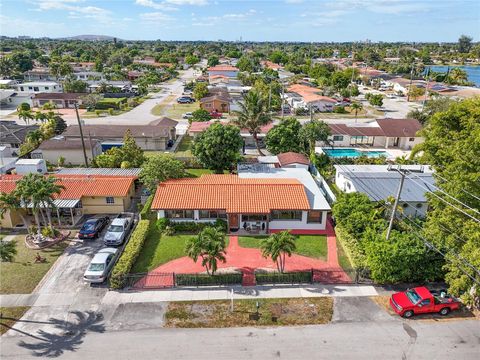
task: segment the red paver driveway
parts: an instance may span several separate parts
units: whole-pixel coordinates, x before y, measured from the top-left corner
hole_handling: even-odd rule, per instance
[[[347,274],[343,271],[338,262],[335,231],[328,220],[327,229],[322,233],[327,236],[328,255],[326,261],[305,256],[294,254],[286,260],[285,270],[289,272],[294,271],[308,271],[313,270],[313,278],[314,282],[332,283],[348,283],[352,281]],[[244,285],[252,285],[251,279],[255,269],[268,269],[277,270],[276,264],[269,258],[263,258],[259,249],[240,247],[238,243],[238,236],[229,235],[230,242],[226,250],[226,263],[218,262],[218,268],[223,269],[227,268],[240,270],[244,275]],[[161,265],[150,272],[149,275],[164,273],[200,273],[205,272],[205,268],[201,266],[201,261],[195,262],[188,257],[182,257]],[[155,286],[149,283],[153,281],[157,282],[155,275],[142,280],[143,287]]]

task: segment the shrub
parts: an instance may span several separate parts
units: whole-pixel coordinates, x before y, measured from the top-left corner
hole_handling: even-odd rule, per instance
[[[161,218],[156,221],[156,225],[159,231],[159,232],[163,232],[166,228],[166,227],[170,225],[170,223],[169,219],[165,218]]]
[[[42,229],[41,232],[44,237],[55,238],[59,233],[57,230],[52,227],[46,227]]]
[[[123,287],[125,282],[125,276],[129,273],[139,254],[143,246],[149,230],[150,220],[140,220],[133,232],[123,252],[114,267],[110,279],[110,287],[114,289],[119,289]]]
[[[98,118],[102,113],[103,112],[99,110],[95,110],[95,113]]]
[[[347,112],[349,111],[345,110],[345,107],[343,106],[336,106],[338,107],[334,107],[333,110],[334,113],[343,114],[349,113]]]
[[[312,283],[312,271],[306,272],[300,272],[280,273],[276,272],[272,273],[259,273],[255,274],[256,282],[259,284],[265,284],[288,283]]]
[[[123,104],[127,102],[127,98],[123,97],[121,98],[105,98],[101,100],[96,103],[95,108],[99,110],[106,110],[110,108],[117,109]]]
[[[114,109],[113,108],[109,108],[108,111],[109,115],[111,115],[111,117],[114,113]]]
[[[366,268],[366,256],[359,241],[346,231],[338,224],[335,229],[337,239],[342,246],[347,257],[354,268]]]
[[[235,273],[233,274],[217,274],[213,275],[201,274],[176,274],[176,286],[198,286],[219,285],[223,285],[242,284],[242,274]]]
[[[228,231],[228,224],[226,220],[221,219],[217,219],[215,222],[214,226],[220,228],[222,232],[227,233]]]
[[[148,219],[152,221],[154,220],[155,216],[155,212],[152,212],[151,210],[151,206],[154,198],[154,194],[151,194],[147,199],[140,213],[140,218],[143,219]]]

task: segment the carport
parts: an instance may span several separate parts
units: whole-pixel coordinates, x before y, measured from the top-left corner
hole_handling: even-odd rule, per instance
[[[68,226],[73,226],[80,220],[83,215],[81,199],[55,199],[53,202],[52,207],[45,203],[42,203],[40,207],[45,209],[49,207],[52,211],[52,218],[55,218],[55,213],[59,226],[65,225]],[[29,203],[27,207],[30,209],[33,208],[33,204]]]

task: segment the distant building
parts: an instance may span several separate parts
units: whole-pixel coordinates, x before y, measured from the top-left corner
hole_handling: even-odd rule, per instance
[[[28,133],[39,129],[39,125],[20,125],[13,121],[0,121],[0,145],[6,145],[14,149],[19,148],[21,144],[23,144]]]
[[[55,104],[56,108],[74,108],[74,103],[82,104],[81,96],[87,95],[83,93],[41,93],[33,95],[32,102],[34,107],[41,107],[46,104],[49,103]]]
[[[216,65],[218,66],[210,67],[207,69],[208,75],[209,78],[213,76],[223,75],[228,77],[235,78],[238,76],[239,70],[237,67],[229,65]]]
[[[36,150],[31,153],[32,158],[41,158],[53,164],[57,164],[60,157],[63,157],[65,165],[84,165],[84,157],[81,139],[67,139],[63,136],[59,136],[43,141]],[[89,138],[85,138],[85,146],[87,158],[89,163],[97,156],[102,153],[102,148],[100,140],[92,140]]]
[[[23,93],[33,94],[42,93],[56,93],[64,91],[62,85],[56,82],[52,81],[38,81],[34,82],[27,82],[14,85],[18,92]]]

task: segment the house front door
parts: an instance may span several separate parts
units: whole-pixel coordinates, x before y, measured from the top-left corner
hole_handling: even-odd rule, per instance
[[[239,218],[238,214],[229,214],[229,229],[232,230],[238,230],[239,226]]]

